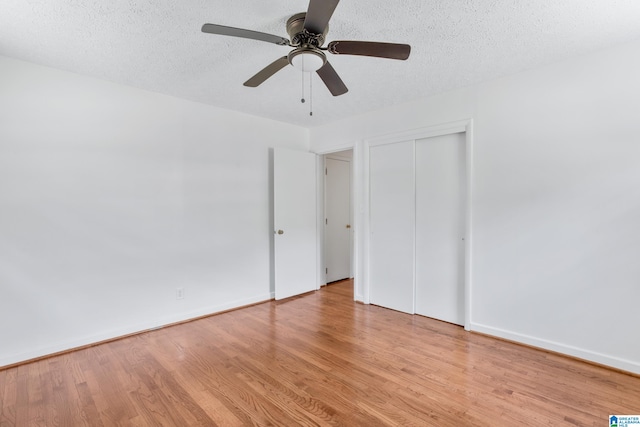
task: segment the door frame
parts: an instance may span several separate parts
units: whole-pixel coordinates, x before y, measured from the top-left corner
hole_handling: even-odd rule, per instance
[[[318,189],[317,193],[318,219],[317,237],[318,247],[317,253],[318,255],[318,282],[320,287],[326,285],[326,276],[324,272],[325,261],[324,256],[325,247],[324,240],[325,195],[324,178],[324,156],[339,152],[349,150],[353,150],[351,162],[351,211],[352,239],[353,243],[351,246],[351,270],[354,280],[354,300],[364,302],[363,294],[357,290],[362,287],[360,283],[360,274],[361,268],[358,263],[361,258],[358,251],[358,243],[360,239],[360,219],[356,212],[359,212],[358,207],[358,203],[360,191],[362,184],[360,176],[361,174],[361,165],[359,152],[362,148],[359,142],[354,142],[341,145],[333,146],[324,150],[315,150],[314,153],[318,155]]]
[[[361,279],[362,301],[366,304],[370,304],[370,188],[369,151],[370,147],[407,141],[416,140],[456,133],[465,133],[465,165],[466,173],[465,218],[464,257],[465,255],[464,274],[464,330],[470,330],[472,322],[472,238],[473,234],[472,223],[473,143],[473,119],[464,119],[458,121],[404,131],[388,135],[366,139],[354,147],[354,161],[357,150],[358,156],[354,166],[360,164],[362,171],[361,177],[362,181],[358,183],[356,200],[361,202],[356,207],[363,215],[355,215],[362,229],[362,233],[356,233],[357,238],[355,247],[362,249],[354,251],[357,258],[355,264],[358,268],[353,274]],[[360,288],[356,285],[356,291]]]

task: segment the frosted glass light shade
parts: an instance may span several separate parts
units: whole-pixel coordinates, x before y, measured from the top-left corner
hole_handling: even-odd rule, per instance
[[[325,64],[326,60],[322,52],[318,52],[311,50],[306,50],[304,51],[295,51],[291,53],[289,60],[293,67],[304,72],[313,72],[318,70]]]

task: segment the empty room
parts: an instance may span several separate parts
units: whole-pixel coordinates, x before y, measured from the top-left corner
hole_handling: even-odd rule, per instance
[[[640,4],[635,0],[591,1],[472,1],[238,0],[141,1],[5,0],[0,4],[0,426],[229,426],[256,425],[585,426],[640,425]]]

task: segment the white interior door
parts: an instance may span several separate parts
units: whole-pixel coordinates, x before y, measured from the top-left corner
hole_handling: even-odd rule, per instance
[[[371,147],[369,151],[370,193],[369,291],[370,303],[413,314],[414,284],[414,238],[415,206],[414,165],[414,141],[402,142]]]
[[[351,195],[350,162],[345,160],[325,158],[325,248],[326,282],[332,282],[350,277],[351,255],[351,242],[350,205]]]
[[[274,250],[275,298],[279,300],[317,289],[317,233],[316,220],[317,216],[316,197],[316,154],[283,149],[274,149]]]
[[[465,174],[465,133],[454,133],[446,135],[428,138],[416,141],[415,153],[416,175],[416,262],[415,313],[424,315],[460,325],[464,325],[464,255],[466,179]]]

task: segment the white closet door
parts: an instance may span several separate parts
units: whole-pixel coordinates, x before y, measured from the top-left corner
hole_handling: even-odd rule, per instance
[[[465,133],[455,133],[416,141],[415,152],[416,164],[416,269],[415,313],[420,314],[460,325],[464,325],[464,255],[466,179],[465,174]]]
[[[413,314],[414,282],[414,233],[415,211],[414,178],[414,141],[396,143],[370,147],[370,228],[369,265],[370,303]]]

